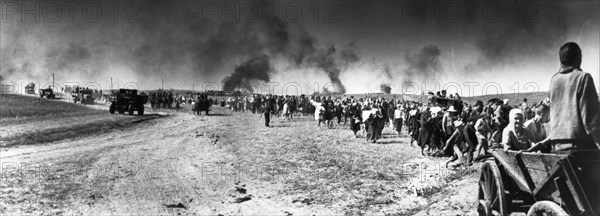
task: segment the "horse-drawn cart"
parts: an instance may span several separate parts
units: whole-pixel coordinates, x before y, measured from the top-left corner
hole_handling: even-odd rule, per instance
[[[508,215],[514,212],[522,212],[533,215],[600,215],[600,150],[579,150],[561,153],[520,153],[513,151],[493,150],[493,159],[485,162],[482,167],[479,181],[478,204],[478,212],[482,215]]]

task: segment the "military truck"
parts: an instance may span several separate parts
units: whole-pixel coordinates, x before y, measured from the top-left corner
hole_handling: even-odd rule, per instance
[[[86,89],[78,89],[76,90],[71,92],[71,95],[73,99],[73,102],[76,103],[79,101],[82,104],[94,104],[93,91],[94,90]]]
[[[35,83],[31,82],[33,83],[30,83],[25,86],[25,90],[26,94],[30,94],[35,95]]]
[[[143,115],[144,111],[144,104],[148,102],[148,95],[138,95],[137,90],[135,89],[119,89],[119,91],[115,93],[111,104],[109,109],[109,113],[113,115],[116,111],[123,115],[127,111],[132,116],[136,110],[138,115]]]
[[[55,99],[55,95],[52,88],[49,87],[45,89],[41,89],[39,90],[40,98]]]

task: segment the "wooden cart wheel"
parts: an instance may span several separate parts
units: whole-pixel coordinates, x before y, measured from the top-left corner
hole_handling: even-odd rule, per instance
[[[568,214],[557,204],[551,201],[538,201],[531,207],[526,216],[568,216]]]
[[[497,165],[492,161],[488,161],[483,164],[481,171],[480,178],[478,183],[479,187],[478,198],[479,201],[478,206],[478,211],[479,215],[497,215],[504,216],[508,215],[508,204],[506,200],[506,196],[502,179],[500,172]]]

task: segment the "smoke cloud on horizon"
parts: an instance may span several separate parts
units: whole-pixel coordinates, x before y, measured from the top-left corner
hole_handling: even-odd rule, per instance
[[[387,94],[391,94],[391,89],[392,89],[390,85],[388,84],[381,84],[380,86],[381,92]]]
[[[338,22],[329,23],[313,20],[310,9],[300,2],[294,2],[304,9],[303,19],[293,23],[277,13],[274,17],[262,16],[250,22],[241,14],[241,21],[221,21],[220,17],[203,15],[203,2],[150,0],[135,2],[135,22],[127,22],[126,14],[122,14],[122,20],[115,22],[110,2],[96,1],[104,10],[99,22],[67,21],[65,15],[60,22],[34,22],[30,15],[24,23],[19,15],[8,15],[0,30],[0,78],[5,81],[16,81],[48,83],[53,72],[58,81],[97,82],[106,88],[112,78],[122,86],[126,82],[136,82],[142,89],[154,89],[160,87],[161,79],[165,80],[165,87],[192,88],[192,84],[211,82],[250,91],[247,87],[252,83],[275,82],[298,82],[305,92],[318,81],[321,93],[334,94],[380,91],[384,85],[395,91],[402,89],[399,85],[405,82],[449,81],[455,77],[466,77],[469,81],[500,80],[524,74],[532,81],[548,82],[540,76],[539,71],[551,71],[558,67],[557,53],[559,46],[568,41],[588,43],[583,58],[594,55],[598,47],[597,7],[600,3],[568,2],[559,1],[543,2],[514,0],[498,3],[504,14],[498,22],[487,22],[478,18],[473,22],[433,22],[429,13],[425,23],[417,19],[398,23],[401,17],[392,6],[399,3],[338,2],[341,15]],[[256,5],[258,10],[268,11],[267,0],[255,0],[241,3]],[[585,58],[584,63],[593,72],[598,63]],[[37,2],[44,8],[44,1],[25,1],[31,5]],[[498,76],[498,71],[507,71],[506,78]],[[269,65],[268,70],[256,65]],[[517,10],[522,16],[512,16]],[[123,9],[129,3],[121,3]],[[72,1],[55,0],[59,3]],[[291,1],[282,1],[281,6]]]
[[[441,50],[437,46],[433,45],[427,45],[421,49],[417,52],[411,53],[405,53],[404,59],[407,65],[402,72],[402,82],[413,82],[416,80],[427,80],[425,79],[435,80],[443,71],[442,65],[440,59],[441,54]]]
[[[340,75],[346,70],[348,64],[356,62],[360,59],[351,46],[346,46],[339,52],[334,43],[319,49],[317,39],[313,36],[299,23],[286,22],[277,16],[271,17],[263,16],[252,22],[243,20],[239,22],[217,22],[205,19],[197,10],[203,4],[191,2],[178,2],[153,0],[140,2],[137,8],[137,23],[111,23],[112,20],[102,20],[97,23],[68,23],[46,24],[14,22],[2,30],[2,77],[6,79],[45,80],[54,72],[60,74],[62,79],[80,78],[89,80],[104,79],[111,74],[107,70],[116,67],[133,79],[142,83],[146,80],[175,79],[212,81],[227,79],[229,83],[224,83],[230,89],[234,83],[245,89],[249,81],[269,81],[272,73],[285,72],[269,67],[269,73],[255,73],[253,67],[242,69],[237,64],[254,64],[258,61],[263,63],[276,61],[297,69],[321,70],[335,86],[336,92],[345,93],[345,88],[340,79]],[[265,1],[253,1],[263,11],[267,11]],[[28,27],[37,33],[30,34]],[[15,29],[18,31],[9,31],[4,29]],[[41,39],[50,42],[44,44]],[[256,57],[257,53],[265,56]]]

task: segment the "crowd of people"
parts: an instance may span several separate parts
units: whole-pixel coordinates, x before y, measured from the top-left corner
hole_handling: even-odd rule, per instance
[[[270,127],[271,114],[289,120],[295,115],[305,116],[313,115],[317,127],[333,127],[335,121],[340,125],[347,125],[356,138],[361,137],[358,132],[362,131],[367,142],[375,143],[382,138],[382,131],[388,125],[398,136],[405,132],[411,139],[411,146],[415,141],[423,154],[452,156],[448,163],[458,160],[463,164],[470,164],[477,160],[488,157],[493,148],[518,151],[567,151],[575,149],[598,149],[600,145],[600,107],[595,87],[591,75],[580,70],[581,58],[581,49],[574,43],[566,43],[560,50],[561,69],[552,79],[549,98],[531,103],[525,98],[517,103],[510,104],[510,100],[494,98],[486,101],[479,100],[471,104],[464,102],[458,94],[446,96],[446,91],[428,93],[428,100],[424,103],[396,98],[370,97],[302,96],[254,95],[246,97],[229,98],[221,104],[229,104],[232,111],[260,113],[264,116],[265,126]]]
[[[375,143],[382,138],[383,129],[387,126],[398,136],[410,136],[410,145],[416,142],[421,149],[422,154],[452,156],[447,164],[459,160],[460,164],[468,165],[476,161],[490,156],[491,150],[495,148],[518,151],[566,151],[574,149],[598,149],[600,145],[600,107],[596,90],[591,75],[580,70],[581,60],[581,50],[576,43],[566,43],[559,51],[561,70],[554,75],[551,82],[550,94],[547,99],[530,103],[526,98],[513,103],[508,99],[493,98],[486,101],[478,100],[468,104],[457,94],[447,95],[446,91],[428,92],[426,102],[411,101],[404,98],[388,98],[370,95],[361,97],[302,95],[298,96],[266,95],[239,95],[209,99],[206,95],[192,94],[174,97],[171,92],[154,92],[150,94],[151,102],[156,99],[158,105],[174,101],[177,107],[181,104],[205,104],[209,110],[211,104],[229,108],[234,112],[250,112],[264,117],[266,127],[272,127],[271,122],[272,115],[290,121],[299,117],[314,117],[317,127],[333,128],[346,127],[351,130],[356,138],[362,138],[371,143]]]
[[[175,100],[175,98],[172,92],[173,91],[164,91],[166,90],[158,89],[160,90],[150,92],[149,95],[149,101],[152,109],[153,108],[172,108],[173,103]]]
[[[169,109],[174,108],[180,108],[187,105],[195,108],[199,105],[203,107],[210,107],[210,105],[216,105],[217,101],[213,98],[209,98],[208,94],[197,92],[187,92],[184,94],[175,93],[171,90],[167,91],[168,90],[159,89],[159,90],[148,92],[151,108],[165,108]],[[203,111],[206,109],[202,108],[201,110]]]
[[[490,147],[502,145],[507,149],[522,149],[524,143],[529,142],[529,146],[534,143],[544,140],[547,136],[544,126],[548,121],[550,108],[546,100],[530,105],[525,98],[522,103],[512,106],[505,100],[493,99],[485,103],[479,100],[473,105],[464,102],[454,97],[446,97],[444,92],[435,94],[429,91],[427,103],[423,103],[395,98],[373,97],[356,98],[352,96],[348,97],[322,96],[275,96],[271,95],[261,96],[253,95],[249,101],[259,101],[243,107],[250,107],[253,113],[262,113],[265,117],[265,126],[269,127],[270,115],[276,115],[289,120],[295,115],[306,116],[312,112],[317,127],[332,128],[336,121],[338,125],[347,125],[356,138],[363,137],[368,142],[375,143],[382,138],[383,128],[390,127],[398,137],[403,133],[411,137],[411,143],[416,142],[421,148],[423,154],[427,153],[437,155],[455,155],[452,160],[461,159],[464,154],[468,154],[466,162],[470,163],[475,159],[485,157]],[[256,111],[252,108],[257,108],[262,111]]]

